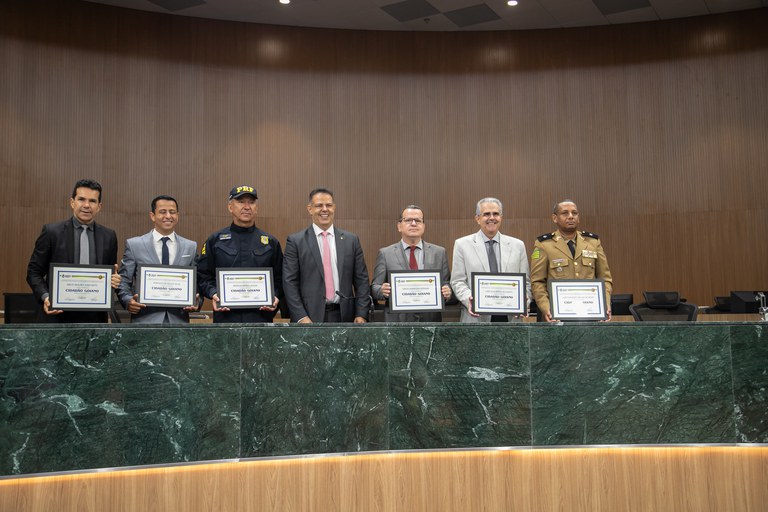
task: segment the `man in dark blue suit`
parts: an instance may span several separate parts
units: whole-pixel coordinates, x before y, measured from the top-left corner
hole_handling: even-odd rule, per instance
[[[96,223],[95,219],[102,207],[102,187],[97,181],[82,179],[75,184],[70,201],[73,216],[65,221],[44,225],[42,231],[37,240],[28,264],[27,279],[36,299],[42,306],[38,314],[38,322],[63,323],[106,323],[108,319],[108,312],[68,311],[50,309],[49,267],[51,263],[64,264],[114,265],[111,284],[116,289],[120,282],[120,277],[117,273],[117,237],[113,230]],[[82,237],[87,237],[88,243],[81,242]]]
[[[290,235],[287,240],[283,271],[283,287],[292,321],[300,323],[343,322],[363,323],[367,321],[370,304],[370,291],[369,278],[359,239],[355,234],[338,229],[333,226],[336,205],[331,190],[319,188],[310,193],[307,208],[313,223],[306,229]]]

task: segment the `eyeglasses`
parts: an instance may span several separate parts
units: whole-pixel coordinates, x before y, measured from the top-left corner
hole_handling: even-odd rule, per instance
[[[423,219],[415,218],[404,218],[399,221],[402,222],[406,224],[414,224],[418,225],[424,223]]]

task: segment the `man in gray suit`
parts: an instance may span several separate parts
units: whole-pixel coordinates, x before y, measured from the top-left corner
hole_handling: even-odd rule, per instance
[[[290,235],[287,240],[283,265],[283,289],[292,321],[300,323],[341,322],[363,323],[367,321],[370,304],[370,292],[369,279],[360,242],[355,234],[338,229],[333,226],[336,205],[331,190],[319,187],[310,193],[307,209],[313,223],[306,229]]]
[[[193,306],[182,308],[168,308],[148,306],[137,301],[138,297],[135,288],[138,265],[164,265],[191,266],[195,264],[197,243],[175,234],[175,228],[179,219],[178,203],[173,197],[162,195],[152,200],[150,216],[155,228],[145,235],[127,239],[119,273],[122,279],[118,291],[118,296],[122,304],[131,314],[131,321],[137,323],[168,324],[181,324],[189,322],[189,312],[198,309]]]
[[[391,292],[391,285],[387,281],[389,271],[412,270],[440,270],[442,286],[442,295],[447,302],[451,299],[452,293],[450,286],[450,274],[446,252],[444,248],[424,241],[425,223],[423,210],[418,205],[409,205],[402,212],[397,224],[397,228],[401,235],[401,241],[379,250],[376,262],[373,281],[371,285],[372,295],[375,300],[388,300]],[[441,312],[409,313],[393,313],[386,309],[385,314],[385,322],[440,322],[442,318]]]
[[[501,234],[499,230],[503,217],[502,204],[498,199],[489,197],[477,202],[475,220],[481,228],[478,232],[456,240],[454,247],[451,285],[456,296],[463,306],[461,317],[461,322],[504,322],[518,320],[514,315],[479,315],[472,312],[471,277],[473,272],[525,273],[527,286],[526,295],[526,305],[531,298],[529,268],[525,246],[521,240]]]

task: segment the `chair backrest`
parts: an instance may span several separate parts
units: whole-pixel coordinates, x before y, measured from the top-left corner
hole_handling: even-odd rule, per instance
[[[678,292],[672,291],[644,291],[643,295],[645,299],[645,303],[651,308],[658,309],[672,309],[677,307],[680,303],[680,297]]]
[[[8,324],[29,323],[35,323],[37,318],[38,310],[42,306],[38,304],[32,293],[4,293],[5,301],[4,323]]]
[[[673,291],[644,291],[643,295],[645,299],[644,303],[632,305],[629,309],[633,317],[636,321],[693,321],[697,318],[698,309],[698,305],[681,302],[679,292]]]
[[[611,314],[614,316],[623,316],[631,314],[629,308],[633,302],[633,294],[611,294]]]

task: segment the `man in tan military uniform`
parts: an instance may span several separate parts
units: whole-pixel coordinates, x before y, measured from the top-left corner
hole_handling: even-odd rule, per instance
[[[597,235],[593,233],[577,230],[579,223],[579,212],[574,201],[566,200],[556,204],[553,210],[552,219],[558,229],[552,233],[545,234],[537,238],[531,258],[531,286],[533,295],[543,319],[549,322],[554,321],[551,316],[547,283],[549,279],[601,279],[605,281],[605,292],[607,304],[607,315],[610,320],[610,296],[612,289],[612,278],[604,251]]]

